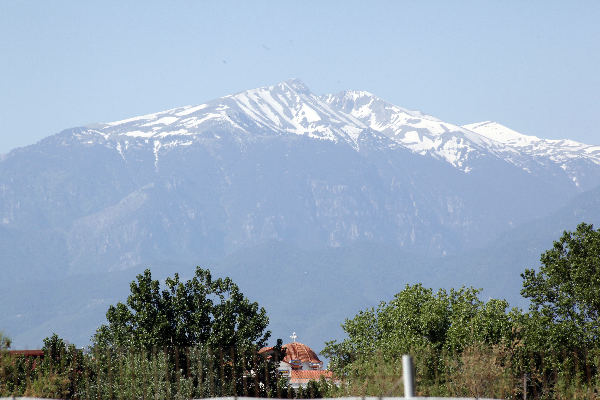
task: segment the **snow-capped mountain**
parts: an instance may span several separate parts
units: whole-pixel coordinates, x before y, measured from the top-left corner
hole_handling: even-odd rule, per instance
[[[100,125],[82,134],[96,134],[118,143],[120,151],[131,143],[130,138],[151,140],[156,147],[156,154],[163,147],[183,146],[190,145],[192,140],[217,139],[224,133],[243,136],[252,135],[281,135],[290,134],[304,136],[313,139],[347,143],[358,150],[358,137],[366,128],[361,122],[351,116],[331,107],[309,91],[303,83],[297,80],[289,80],[273,86],[250,90],[233,95],[226,96],[204,104],[177,108]]]
[[[26,220],[49,230],[61,226],[67,230],[70,253],[83,257],[96,251],[86,247],[97,239],[106,242],[100,252],[110,254],[123,246],[115,237],[132,237],[124,230],[121,218],[126,215],[137,228],[139,207],[157,207],[167,199],[175,204],[169,213],[177,212],[158,223],[165,234],[172,235],[172,219],[181,220],[192,231],[199,228],[208,239],[212,228],[221,234],[211,249],[226,252],[266,240],[299,240],[314,245],[343,246],[360,240],[381,241],[442,254],[485,243],[497,232],[553,210],[579,192],[600,185],[599,148],[568,141],[552,141],[522,135],[492,122],[459,126],[422,113],[398,107],[364,91],[348,91],[333,95],[315,95],[300,81],[294,80],[226,96],[203,104],[181,107],[113,122],[66,130],[33,146],[11,152],[1,163],[5,177],[0,214],[5,227],[18,226]],[[69,192],[39,180],[29,186],[42,185],[58,203],[36,204],[33,198],[30,210],[16,194],[24,189],[7,180],[10,167],[28,152],[45,150],[50,154],[68,152],[65,161],[52,158],[51,165],[57,165],[56,178],[79,172],[63,184],[70,188]],[[139,251],[130,251],[107,263],[118,269],[141,261]],[[83,190],[73,183],[94,176],[98,183]],[[90,231],[108,230],[92,241],[86,236]],[[185,239],[172,244],[190,251]],[[67,173],[59,168],[68,160],[72,160]],[[98,159],[96,164],[81,168],[89,159]],[[147,235],[156,235],[152,227],[144,228]],[[38,175],[34,173],[22,179],[35,180]],[[197,190],[210,195],[198,199]],[[90,153],[85,160],[71,159]]]
[[[412,111],[390,104],[370,93],[362,91],[348,91],[335,95],[328,95],[321,97],[328,103],[355,117],[372,129],[382,133],[399,145],[405,147],[418,154],[427,155],[444,160],[459,169],[467,173],[472,170],[473,161],[482,157],[496,157],[520,167],[529,173],[538,173],[549,168],[560,167],[576,186],[580,188],[582,180],[586,181],[584,189],[589,189],[600,183],[594,177],[590,183],[586,180],[588,171],[579,164],[593,164],[586,166],[595,169],[594,165],[600,165],[600,146],[587,145],[570,140],[549,140],[521,134],[496,122],[489,121],[458,126],[421,113],[417,111]]]
[[[25,297],[34,298],[52,282],[60,290],[61,279],[72,281],[80,296],[68,304],[82,304],[78,318],[87,318],[90,309],[106,308],[84,285],[93,286],[97,279],[85,277],[96,272],[112,287],[112,276],[123,276],[147,266],[169,273],[196,265],[229,266],[225,273],[241,278],[241,284],[263,289],[265,276],[302,285],[298,293],[319,303],[305,309],[334,309],[351,316],[327,281],[351,276],[354,283],[346,289],[349,298],[357,299],[353,285],[365,285],[362,295],[374,301],[381,299],[382,281],[393,295],[411,276],[438,276],[427,266],[452,265],[439,262],[493,243],[502,233],[563,208],[582,191],[600,186],[599,148],[568,141],[553,141],[522,135],[493,122],[460,126],[387,103],[368,92],[348,91],[333,95],[316,95],[296,79],[215,99],[204,104],[181,107],[113,122],[68,129],[27,147],[14,150],[0,160],[0,267],[5,285],[0,294],[33,290]],[[42,319],[61,311],[41,308],[39,318],[25,321],[18,316],[19,297],[0,298],[0,326],[38,328]],[[292,307],[287,285],[274,285],[273,291],[257,290],[258,295],[271,295],[281,307]],[[477,266],[444,274],[469,278]],[[71,316],[65,316],[59,326],[71,326]],[[410,260],[435,259],[429,264]],[[26,281],[17,291],[15,282]]]
[[[263,135],[295,135],[349,145],[358,152],[365,143],[391,149],[403,148],[417,154],[443,160],[464,173],[469,173],[484,159],[495,159],[515,165],[529,173],[567,176],[578,190],[586,190],[600,183],[595,174],[590,174],[588,170],[600,164],[600,146],[585,145],[571,140],[549,140],[521,134],[494,122],[484,122],[459,126],[416,111],[411,111],[389,103],[366,91],[348,91],[333,95],[316,96],[299,80],[290,80],[272,86],[254,89],[217,99],[201,105],[187,106],[94,126],[79,133],[81,140],[94,144],[93,136],[101,137],[113,145],[123,158],[130,146],[152,146],[157,168],[161,153],[178,146],[188,146],[197,141],[220,139],[223,134],[239,137]]]
[[[417,111],[411,111],[388,103],[368,92],[362,91],[347,91],[336,95],[327,95],[322,97],[324,101],[354,117],[376,132],[380,132],[390,139],[398,146],[405,147],[420,155],[429,156],[443,160],[464,172],[471,171],[470,161],[489,152],[489,141],[477,134],[463,128]]]
[[[529,172],[532,162],[544,165],[551,163],[561,168],[579,189],[583,184],[583,189],[589,189],[597,185],[597,181],[593,178],[589,182],[587,169],[600,165],[600,146],[583,144],[569,139],[556,140],[544,139],[519,133],[496,122],[486,121],[462,126],[502,145],[495,144],[493,148],[500,154],[504,154],[507,160],[521,166]],[[514,155],[516,151],[521,158],[520,163]],[[527,156],[530,160],[524,160]]]

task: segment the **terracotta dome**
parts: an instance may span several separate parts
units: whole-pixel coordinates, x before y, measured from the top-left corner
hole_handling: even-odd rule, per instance
[[[315,352],[308,346],[304,344],[297,342],[293,342],[281,346],[286,349],[286,355],[282,361],[289,363],[293,360],[298,360],[302,363],[307,362],[313,364],[319,363],[320,364],[322,363]],[[272,351],[273,347],[263,347],[259,352],[259,354],[268,354]]]
[[[304,344],[297,342],[292,342],[294,343],[289,343],[283,346],[286,350],[286,355],[283,361],[289,362],[292,360],[299,360],[302,362],[317,363],[321,363],[316,353],[308,346]]]

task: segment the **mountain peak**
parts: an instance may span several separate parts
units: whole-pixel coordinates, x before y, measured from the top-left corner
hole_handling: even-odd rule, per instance
[[[381,100],[381,99],[372,93],[367,91],[361,90],[345,90],[340,93],[340,95],[346,98],[350,98],[356,101],[357,100],[363,98],[365,98],[377,100]]]
[[[527,164],[530,160],[545,158],[562,165],[572,160],[585,159],[600,165],[600,146],[591,146],[571,141],[542,139],[522,134],[496,122],[488,121],[459,126],[417,111],[413,111],[394,105],[367,91],[361,90],[348,90],[335,94],[316,96],[300,79],[289,79],[269,86],[265,86],[225,96],[197,106],[187,106],[95,126],[87,126],[88,131],[104,140],[116,141],[115,148],[123,158],[123,150],[132,145],[126,138],[139,138],[141,147],[151,139],[157,166],[160,154],[172,147],[185,146],[207,139],[218,139],[224,135],[296,135],[314,139],[348,144],[356,150],[368,143],[387,148],[405,148],[415,153],[445,161],[463,172],[471,172],[475,160],[486,156],[496,157],[530,171],[536,166]],[[90,141],[87,135],[80,140]]]
[[[295,91],[299,93],[310,93],[310,89],[308,87],[304,82],[297,78],[292,78],[282,82],[278,85],[276,86],[286,86]]]

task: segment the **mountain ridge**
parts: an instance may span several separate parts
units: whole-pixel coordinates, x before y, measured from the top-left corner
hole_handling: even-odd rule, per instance
[[[600,166],[596,163],[594,146],[578,147],[569,142],[540,142],[533,147],[516,148],[431,116],[397,107],[365,91],[348,91],[332,95],[317,96],[297,80],[228,95],[199,105],[179,107],[118,121],[68,129],[26,147],[13,150],[0,163],[0,244],[4,256],[0,262],[7,286],[19,285],[9,293],[21,293],[25,298],[8,299],[0,323],[15,337],[29,325],[17,315],[40,304],[39,319],[51,312],[27,282],[47,283],[58,291],[62,282],[93,286],[98,276],[105,276],[102,285],[127,285],[122,280],[148,267],[167,275],[184,266],[215,266],[217,272],[231,275],[265,301],[288,296],[284,284],[265,294],[252,287],[263,279],[302,279],[301,289],[312,296],[329,286],[340,291],[346,277],[352,287],[343,290],[349,297],[355,288],[364,292],[352,303],[355,308],[382,295],[377,290],[387,275],[395,277],[384,293],[389,296],[406,283],[435,276],[470,279],[477,267],[461,264],[461,257],[488,246],[507,232],[559,210],[576,197],[600,185]],[[107,305],[90,297],[93,291],[78,287],[76,299],[64,294],[64,301],[86,303],[97,314]],[[81,318],[81,332],[89,331],[88,321],[102,317],[82,306],[75,314],[63,315],[63,321]],[[349,311],[331,295],[323,306],[337,310],[336,318]],[[273,318],[274,326],[285,326],[281,305]],[[306,267],[307,277],[294,269]],[[485,266],[478,271],[491,277]],[[477,258],[492,266],[483,255]],[[340,282],[326,282],[336,276]],[[304,316],[316,311],[311,307]],[[499,276],[509,272],[494,271]]]
[[[314,95],[304,83],[296,78],[273,85],[257,88],[222,97],[199,105],[185,106],[101,124],[80,128],[79,138],[83,143],[93,141],[95,135],[108,143],[113,142],[114,148],[122,157],[133,142],[152,140],[156,167],[160,152],[176,146],[189,146],[196,140],[217,140],[221,138],[215,131],[237,135],[251,134],[293,134],[348,144],[358,151],[365,138],[373,145],[405,148],[417,154],[443,160],[467,174],[480,157],[496,157],[533,174],[546,163],[559,167],[580,192],[600,184],[597,179],[590,182],[583,176],[579,162],[600,165],[600,146],[588,145],[565,139],[559,140],[542,139],[522,134],[495,122],[488,121],[460,126],[417,111],[413,111],[388,103],[367,91],[348,90],[334,95]]]

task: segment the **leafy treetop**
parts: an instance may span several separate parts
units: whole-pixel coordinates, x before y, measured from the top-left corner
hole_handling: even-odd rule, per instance
[[[440,290],[436,293],[418,283],[412,286],[408,285],[388,303],[382,302],[377,309],[369,309],[361,312],[352,319],[347,319],[342,326],[349,337],[339,343],[335,341],[328,342],[322,353],[331,359],[335,369],[343,368],[356,360],[380,353],[385,357],[396,358],[403,354],[419,349],[432,349],[453,351],[462,349],[473,342],[490,343],[498,343],[511,335],[511,326],[510,315],[506,312],[508,305],[506,301],[493,299],[485,303],[478,298],[479,291],[473,288],[463,288],[449,291]]]
[[[268,322],[266,311],[255,302],[250,302],[241,292],[236,284],[229,278],[213,280],[211,273],[207,270],[197,267],[193,278],[185,282],[181,281],[178,274],[165,280],[166,289],[161,290],[159,281],[152,279],[151,272],[147,269],[130,284],[131,292],[125,304],[120,302],[108,309],[106,316],[108,324],[100,327],[92,340],[97,346],[142,347],[149,350],[154,347],[186,347],[202,344],[221,349],[247,345],[263,346],[271,335],[266,329]]]
[[[553,330],[540,334],[540,339],[554,339],[553,347],[556,348],[565,344],[595,346],[599,344],[600,336],[600,230],[593,230],[593,225],[581,223],[573,233],[565,231],[559,240],[554,242],[553,247],[542,254],[539,272],[528,268],[522,275],[523,283],[522,295],[531,300],[530,309],[531,316],[537,321],[537,326],[551,326]]]

